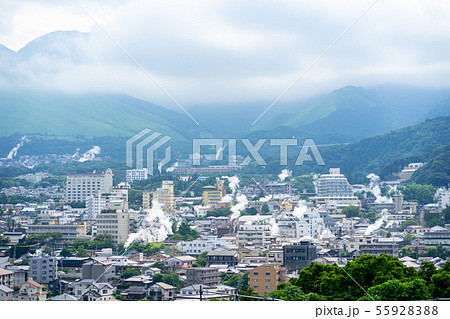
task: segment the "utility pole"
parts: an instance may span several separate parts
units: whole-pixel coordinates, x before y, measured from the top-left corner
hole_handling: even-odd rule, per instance
[[[200,301],[204,300],[203,299],[203,296],[202,285],[200,285]]]

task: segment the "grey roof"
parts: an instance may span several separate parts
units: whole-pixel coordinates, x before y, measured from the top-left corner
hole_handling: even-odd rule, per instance
[[[162,282],[157,282],[159,283],[156,283],[151,287],[158,286],[164,289],[175,289],[176,287],[170,285]]]
[[[14,291],[14,290],[4,285],[0,285],[0,290],[6,293],[9,293]]]
[[[211,255],[222,256],[233,256],[238,255],[238,252],[234,251],[216,250],[212,251],[209,251],[207,254],[207,256],[213,256]]]
[[[56,296],[53,297],[48,300],[55,301],[77,301],[78,299],[74,296],[64,293],[64,294]]]

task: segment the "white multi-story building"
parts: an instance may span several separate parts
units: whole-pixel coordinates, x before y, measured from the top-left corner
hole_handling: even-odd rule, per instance
[[[113,184],[113,174],[110,168],[103,173],[74,174],[70,174],[67,176],[66,189],[66,202],[85,202],[88,197],[93,196],[97,196],[111,191]]]
[[[128,191],[130,187],[127,183],[121,183],[118,185],[113,187],[109,193],[99,194],[96,196],[89,196],[86,200],[86,214],[84,215],[86,220],[95,220],[97,215],[101,212],[101,210],[105,209],[108,203],[112,201],[118,201],[124,200],[122,201],[128,202]]]
[[[354,196],[352,187],[349,183],[346,177],[340,173],[340,168],[330,168],[329,174],[324,174],[319,177],[316,183],[316,188],[317,194],[314,198],[318,204],[324,205],[327,207],[341,208],[347,206],[360,206],[360,202],[356,196]]]
[[[270,224],[270,220],[272,216],[262,215],[256,215],[254,216],[243,216],[239,217],[239,225],[236,238],[238,245],[242,246],[247,245],[252,245],[256,247],[269,247],[271,243],[274,238],[272,235],[272,225]]]
[[[450,189],[444,188],[446,187],[442,187],[438,189],[435,195],[435,199],[437,202],[440,210],[442,210],[446,208],[448,206],[450,206]]]
[[[144,169],[138,169],[126,170],[126,182],[130,183],[134,181],[144,180],[148,178],[148,172],[147,168],[142,168]]]
[[[317,238],[322,234],[325,229],[325,224],[323,219],[320,215],[319,209],[311,207],[308,208],[301,216],[297,216],[291,213],[287,212],[283,212],[276,220],[281,238],[289,239],[306,237]]]
[[[178,248],[179,248],[181,253],[196,255],[206,251],[211,251],[216,248],[221,247],[228,248],[228,241],[222,239],[215,236],[204,236],[206,237],[199,238],[192,241],[182,241],[177,244]]]

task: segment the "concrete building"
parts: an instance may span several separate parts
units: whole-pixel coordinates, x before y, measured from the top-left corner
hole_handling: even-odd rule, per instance
[[[13,277],[14,273],[11,271],[1,268],[0,269],[0,285],[3,285],[10,288],[13,288]]]
[[[86,200],[86,213],[84,216],[84,220],[95,220],[97,216],[102,210],[106,208],[109,203],[113,201],[121,201],[128,202],[128,191],[130,187],[127,183],[121,183],[118,185],[113,187],[110,192],[96,195],[98,196],[89,196]]]
[[[147,210],[151,209],[152,204],[153,194],[152,192],[143,192],[143,204],[142,208],[145,210]]]
[[[124,201],[118,202],[113,202],[115,201],[109,203],[107,209],[103,210],[97,216],[96,220],[97,230],[97,234],[107,234],[111,235],[112,240],[113,244],[121,243],[126,241],[130,233],[134,233],[137,229],[138,217],[138,212],[130,212],[123,208],[127,206]]]
[[[197,255],[203,252],[208,251],[214,250],[216,248],[221,247],[228,248],[228,242],[215,236],[204,236],[204,237],[196,239],[192,241],[180,241],[177,245],[181,253],[192,255]]]
[[[271,215],[247,215],[243,216],[240,216],[238,220],[238,225],[236,239],[238,245],[241,246],[252,245],[257,248],[269,248],[275,240],[275,234],[272,234]]]
[[[137,181],[144,180],[148,178],[148,172],[147,168],[142,168],[144,169],[136,169],[126,170],[126,182],[131,183],[137,180]]]
[[[287,272],[287,268],[281,267],[281,263],[274,263],[272,264],[265,264],[257,267],[249,271],[249,281],[248,283],[249,287],[254,289],[254,291],[260,295],[263,295],[272,291],[276,290],[278,284],[288,282]]]
[[[293,189],[292,185],[288,183],[269,183],[265,184],[262,184],[261,187],[263,188],[265,196],[266,195],[292,195]]]
[[[441,245],[443,249],[450,249],[450,229],[438,226],[433,226],[429,231],[424,233],[423,235],[423,239],[425,243],[425,246],[429,247]]]
[[[71,174],[67,175],[66,188],[66,198],[65,198],[67,202],[85,202],[89,196],[96,196],[99,194],[107,193],[111,191],[113,184],[113,174],[110,168],[103,173],[77,174]]]
[[[214,186],[205,186],[204,188],[203,186],[202,197],[202,204],[205,206],[215,207],[221,200],[223,196],[223,189],[219,189]]]
[[[237,251],[225,250],[214,250],[216,251],[211,251],[206,255],[207,259],[207,262],[208,266],[213,265],[226,265],[230,267],[236,266],[239,262],[239,255]]]
[[[315,245],[308,241],[300,241],[300,242],[289,244],[283,246],[283,266],[289,270],[300,270],[310,265],[311,261],[317,257],[317,250]]]
[[[13,294],[14,290],[6,286],[2,285],[0,285],[0,301],[12,301],[13,299]]]
[[[83,264],[82,269],[82,280],[93,280],[101,282],[107,282],[113,279],[115,275],[115,269],[114,262],[110,261],[105,258],[91,258]]]
[[[360,206],[360,202],[356,196],[354,196],[352,187],[349,183],[346,177],[340,173],[340,168],[330,168],[329,174],[322,174],[317,181],[316,188],[317,196],[313,197],[312,199],[316,200],[317,203],[328,207],[341,208],[347,206]]]
[[[174,212],[174,186],[173,181],[162,181],[162,187],[158,188],[152,192],[143,192],[143,210],[147,210],[151,209],[153,200],[157,201],[160,205],[164,212]]]
[[[29,225],[28,228],[27,235],[30,236],[42,234],[49,232],[57,232],[63,234],[61,239],[62,243],[70,243],[78,239],[85,239],[90,237],[86,235],[86,222],[77,222],[79,223],[67,224],[61,224],[39,225]]]
[[[43,284],[47,284],[57,278],[57,258],[48,256],[41,256],[39,257],[34,257],[30,259],[30,275],[33,280],[39,283]]]
[[[216,285],[220,283],[219,272],[217,268],[211,267],[195,267],[186,269],[186,284],[189,285],[203,284],[204,285]]]

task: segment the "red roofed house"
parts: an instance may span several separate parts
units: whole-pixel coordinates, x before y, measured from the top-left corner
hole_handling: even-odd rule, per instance
[[[20,286],[19,294],[17,296],[17,300],[22,301],[45,301],[46,299],[47,292],[43,291],[44,286],[43,286],[36,282],[32,280],[28,280]]]

